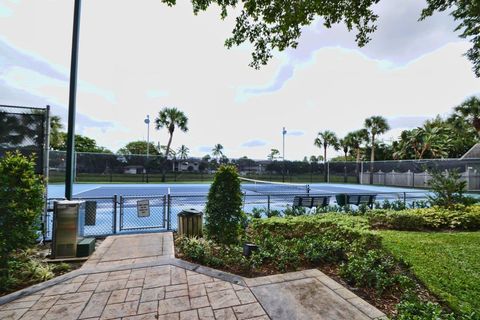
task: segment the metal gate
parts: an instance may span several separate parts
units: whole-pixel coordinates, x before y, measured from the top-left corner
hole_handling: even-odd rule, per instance
[[[169,198],[166,194],[162,196],[119,196],[119,231],[129,231],[155,229],[168,229],[169,213]]]

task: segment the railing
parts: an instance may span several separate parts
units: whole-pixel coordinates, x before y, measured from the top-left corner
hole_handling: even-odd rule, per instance
[[[193,209],[204,211],[207,200],[207,194],[165,194],[149,196],[123,196],[76,198],[74,200],[86,201],[80,213],[80,233],[86,236],[102,237],[119,233],[176,230],[178,225],[177,216],[182,210]],[[252,213],[255,209],[268,213],[274,210],[283,211],[292,206],[295,197],[303,194],[294,193],[248,194],[243,194],[243,212]],[[375,193],[377,202],[381,204],[385,201],[402,203],[406,207],[413,207],[427,199],[427,192],[385,192],[381,193]],[[53,202],[60,199],[50,198],[47,203],[48,210],[44,218],[45,239],[49,241],[52,237],[52,220]],[[336,206],[336,194],[311,193],[307,196],[324,196],[329,197],[329,206]],[[357,193],[347,193],[352,196]]]

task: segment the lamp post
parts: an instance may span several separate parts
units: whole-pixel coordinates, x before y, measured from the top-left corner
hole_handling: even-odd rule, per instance
[[[145,169],[146,177],[146,181],[148,184],[149,180],[148,172],[149,164],[149,129],[150,119],[148,114],[144,120],[144,122],[147,126],[147,141],[146,158]]]
[[[282,181],[285,182],[285,136],[287,132],[284,126],[282,131],[283,145],[283,155],[282,160],[283,158],[282,167]]]
[[[144,122],[147,126],[147,149],[146,151],[147,159],[148,161],[149,153],[149,129],[150,119],[148,114],[144,120]]]
[[[67,154],[66,169],[65,192],[65,197],[68,201],[72,199],[72,193],[74,176],[75,136],[75,123],[76,101],[77,77],[78,56],[79,38],[81,7],[81,0],[75,0],[74,11],[73,31],[72,38],[71,62],[70,75],[69,98],[67,137]]]

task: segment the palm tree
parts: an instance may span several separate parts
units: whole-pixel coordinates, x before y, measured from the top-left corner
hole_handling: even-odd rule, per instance
[[[338,138],[337,137],[334,132],[327,130],[326,131],[320,132],[319,132],[317,137],[314,142],[314,145],[320,148],[322,148],[323,146],[324,154],[323,159],[324,163],[326,162],[327,158],[327,148],[330,146],[334,147],[335,150],[339,150]]]
[[[179,159],[182,160],[186,160],[188,158],[189,148],[184,145],[180,145],[182,146],[178,149],[177,154],[179,155]]]
[[[220,158],[224,156],[223,151],[224,147],[220,144],[216,144],[212,150],[212,155],[216,157],[218,162]]]
[[[469,121],[476,130],[478,135],[480,136],[480,100],[477,96],[472,96],[463,102],[458,106],[454,109],[456,113]]]
[[[375,142],[375,138],[379,135],[384,133],[390,129],[386,119],[381,116],[373,116],[366,119],[364,124],[365,128],[368,132],[370,137],[371,149],[371,155],[370,159],[371,163],[370,168],[370,184],[373,184],[373,168],[374,160]]]
[[[280,153],[278,149],[271,149],[270,154],[268,156],[268,160],[272,161],[276,159],[280,154]]]
[[[58,148],[61,144],[63,135],[61,134],[61,130],[64,128],[62,123],[61,122],[61,118],[58,116],[52,116],[50,119],[50,149],[57,150]]]
[[[368,133],[366,129],[361,129],[348,133],[344,139],[348,139],[351,143],[351,144],[350,148],[354,150],[355,150],[356,162],[360,162],[361,152],[361,148],[363,143],[368,141]]]
[[[155,120],[155,129],[159,130],[164,127],[168,130],[169,134],[169,138],[166,149],[164,164],[167,159],[170,152],[170,148],[175,128],[177,127],[184,132],[188,131],[187,122],[188,124],[188,119],[186,115],[181,111],[176,108],[170,108],[166,107],[159,112],[158,116]],[[165,182],[165,165],[162,165],[162,182]]]
[[[374,160],[375,142],[375,138],[379,135],[384,133],[388,131],[390,128],[385,118],[380,116],[372,116],[372,117],[365,119],[365,123],[364,126],[368,133],[370,138],[371,150],[371,157],[370,159],[372,163]]]

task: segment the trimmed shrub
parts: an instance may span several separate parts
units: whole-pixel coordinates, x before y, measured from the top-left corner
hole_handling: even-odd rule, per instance
[[[417,209],[413,209],[401,211],[375,210],[368,213],[367,216],[371,226],[375,228],[401,230],[455,230],[480,230],[480,206],[464,206],[458,205],[449,209],[437,207]]]
[[[207,235],[210,239],[223,244],[230,244],[237,243],[241,236],[246,219],[245,215],[242,211],[242,196],[239,178],[236,167],[229,165],[222,165],[216,173],[212,184],[209,191],[205,214],[205,227]]]
[[[398,263],[394,258],[382,250],[369,250],[371,251],[360,253],[362,254],[354,253],[348,257],[348,261],[341,265],[340,274],[346,281],[355,286],[367,288],[374,288],[377,294],[381,295],[384,291],[395,288],[404,288],[413,286],[412,280],[406,276],[401,274],[397,267]]]
[[[33,157],[28,158],[18,152],[14,153],[7,153],[4,157],[0,159],[0,261],[0,276],[8,277],[8,262],[12,254],[15,250],[27,248],[34,244],[38,234],[40,218],[43,209],[44,201],[44,185],[41,177],[35,174],[35,162]]]
[[[457,205],[461,204],[466,206],[471,205],[477,202],[474,198],[468,197],[463,194],[466,190],[467,182],[462,180],[461,181],[461,176],[457,169],[444,172],[432,171],[432,179],[428,182],[433,192],[433,196],[429,196],[429,201],[435,206],[439,206],[445,208],[453,208]]]

